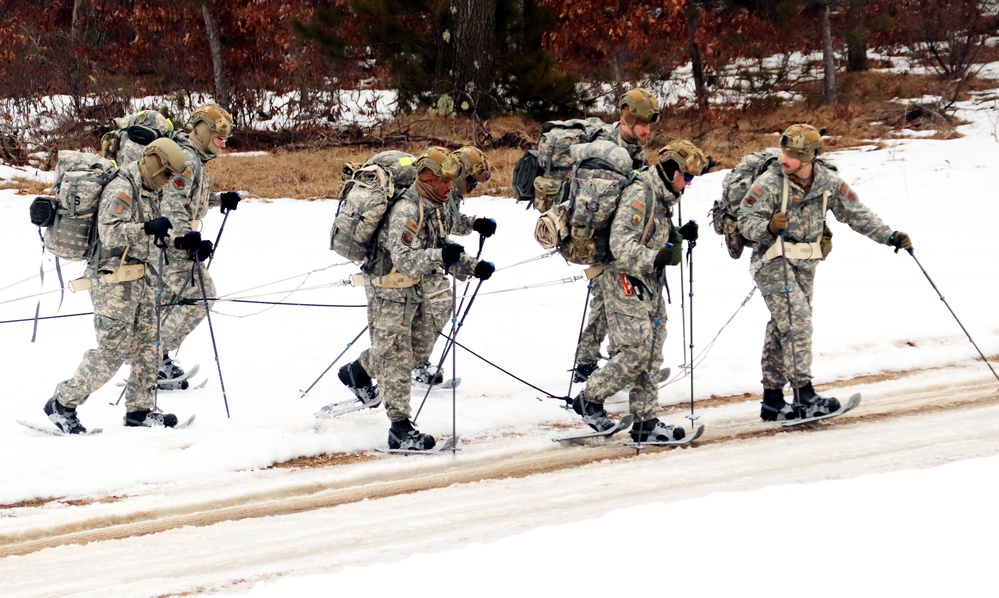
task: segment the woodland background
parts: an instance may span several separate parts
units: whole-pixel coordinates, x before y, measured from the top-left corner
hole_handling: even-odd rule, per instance
[[[134,110],[136,98],[183,124],[191,108],[207,98],[229,107],[238,125],[230,150],[268,150],[267,162],[231,173],[232,163],[213,162],[216,183],[263,197],[328,197],[335,194],[340,162],[390,147],[419,152],[429,144],[478,146],[490,153],[502,188],[521,149],[536,143],[540,121],[593,114],[613,120],[614,98],[636,84],[648,87],[661,98],[665,115],[648,144],[655,148],[671,138],[686,137],[707,148],[721,166],[730,166],[743,154],[773,142],[769,136],[793,122],[811,122],[825,129],[834,145],[882,136],[885,129],[919,128],[929,120],[937,136],[952,130],[951,104],[979,86],[977,65],[996,59],[997,0],[259,0],[5,0],[0,6],[0,159],[10,164],[51,167],[57,148],[96,148],[112,119]],[[879,69],[900,57],[914,67],[902,75]]]

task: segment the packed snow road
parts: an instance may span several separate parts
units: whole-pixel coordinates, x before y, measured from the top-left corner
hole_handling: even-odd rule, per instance
[[[242,472],[143,488],[123,495],[11,505],[0,510],[0,576],[9,595],[59,595],[67,591],[99,594],[111,587],[127,595],[172,594],[240,587],[273,576],[327,572],[344,566],[392,560],[420,552],[440,550],[473,541],[489,541],[543,525],[594,518],[618,508],[656,501],[673,501],[715,493],[932,466],[955,460],[994,455],[999,451],[999,383],[980,364],[954,368],[945,375],[914,372],[822,387],[832,393],[844,388],[864,393],[862,406],[839,418],[790,431],[759,422],[756,397],[716,398],[699,402],[696,412],[708,432],[690,448],[635,451],[613,442],[585,447],[561,447],[548,440],[563,430],[541,429],[515,437],[462,439],[459,452],[427,456],[344,456],[333,466],[306,460],[301,466]],[[682,421],[690,406],[676,404],[664,418]],[[145,571],[140,577],[121,580],[131,562]],[[53,576],[53,568],[83,572],[87,575]]]

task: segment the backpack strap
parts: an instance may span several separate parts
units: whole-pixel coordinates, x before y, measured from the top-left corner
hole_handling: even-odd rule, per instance
[[[820,244],[824,233],[826,213],[830,191],[827,190],[823,192],[822,224],[816,240],[808,243],[774,243],[765,254],[765,261],[769,261],[777,257],[785,256],[789,259],[810,260],[814,259],[818,260],[824,258]],[[786,213],[789,191],[788,176],[783,177],[781,212]]]

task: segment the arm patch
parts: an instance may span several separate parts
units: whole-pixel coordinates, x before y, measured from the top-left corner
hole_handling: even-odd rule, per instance
[[[118,194],[118,199],[126,205],[130,207],[132,203],[132,197],[123,191]]]
[[[405,224],[406,228],[410,229],[414,233],[418,232],[418,227],[417,223],[412,220],[408,219],[407,220]]]

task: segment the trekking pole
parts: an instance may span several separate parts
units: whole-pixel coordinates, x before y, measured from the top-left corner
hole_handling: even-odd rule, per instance
[[[218,246],[226,223],[231,210],[223,210],[224,216],[222,224],[221,224],[214,243],[212,255],[210,255],[208,261],[206,265],[206,269],[209,269]]]
[[[576,350],[574,354],[573,367],[570,371],[569,386],[565,397],[561,397],[567,404],[567,408],[572,406],[572,398],[571,391],[578,359],[579,349],[583,333],[585,326],[588,308],[594,282],[592,278],[588,283],[587,289],[587,294],[584,303],[584,308],[577,338]]]
[[[154,245],[160,249],[157,277],[157,288],[155,292],[156,343],[155,344],[157,365],[161,364],[163,357],[162,351],[161,328],[161,301],[164,293],[163,284],[163,272],[168,262],[166,236],[160,236],[154,237]],[[158,365],[153,376],[154,402],[154,411],[158,406],[158,377],[159,365]]]
[[[681,260],[680,265],[681,307],[681,315],[682,335],[683,341],[682,345],[683,355],[683,364],[684,370],[688,371],[692,370],[693,365],[692,363],[693,357],[691,353],[688,360],[688,352],[687,348],[688,344],[687,336],[685,291],[684,278],[684,264]],[[677,204],[677,211],[678,221],[682,223],[682,207],[680,201]]]
[[[782,230],[779,235],[781,245],[781,249],[784,279],[784,287],[789,321],[788,332],[788,336],[790,340],[790,348],[792,356],[792,367],[794,371],[788,377],[792,387],[795,405],[800,405],[798,388],[793,378],[797,373],[797,363],[793,327],[792,306],[790,296],[790,292],[791,288],[789,283],[788,266],[788,261],[785,251],[785,240],[786,230]]]
[[[457,442],[456,419],[456,398],[457,394],[456,387],[457,374],[456,367],[456,359],[457,351],[451,349],[452,377],[451,391],[452,397],[452,455],[456,450]],[[457,317],[456,301],[452,299],[452,327]],[[456,297],[457,279],[452,277],[452,289],[453,297]],[[481,254],[484,238],[480,234],[480,240],[479,253],[476,258]],[[425,394],[425,398],[429,396],[431,386],[429,384]],[[466,282],[466,288],[464,292],[467,292],[467,288],[470,283],[470,280]],[[453,342],[449,346],[453,349]],[[452,339],[456,334],[452,334]],[[465,301],[463,296],[462,302]]]
[[[214,355],[215,360],[217,367],[227,418],[230,418],[230,414],[224,382],[217,347],[213,326],[210,314],[211,309],[208,301],[203,278],[203,274],[200,268],[196,268],[198,276],[202,297],[204,303]]]
[[[948,309],[980,356],[984,362],[996,378],[999,379],[999,376],[988,361],[986,357],[972,338],[968,331],[958,318],[956,314],[939,290],[925,269],[916,257],[912,248],[905,250],[910,254],[940,299]]]
[[[445,346],[444,352],[441,357],[438,368],[443,363],[448,353],[454,345],[457,334],[460,330],[471,308],[484,280],[480,279],[469,300],[468,304],[460,319],[453,328],[449,337],[450,341]],[[428,385],[423,398],[415,415],[411,422],[415,423],[429,395],[432,385]],[[455,380],[452,376],[452,388],[455,393],[456,384]]]
[[[369,329],[366,325],[346,346],[342,352],[338,355],[336,357],[308,388],[301,392],[300,398],[304,398],[309,391],[323,378],[334,365],[360,337],[362,335]]]
[[[698,416],[694,416],[694,327],[693,300],[694,292],[693,277],[694,273],[693,262],[693,255],[692,251],[696,244],[696,234],[695,238],[688,240],[687,259],[689,263],[688,275],[689,277],[689,288],[690,310],[689,314],[690,320],[690,342],[689,346],[690,360],[690,414],[686,417],[691,421],[692,427]]]

